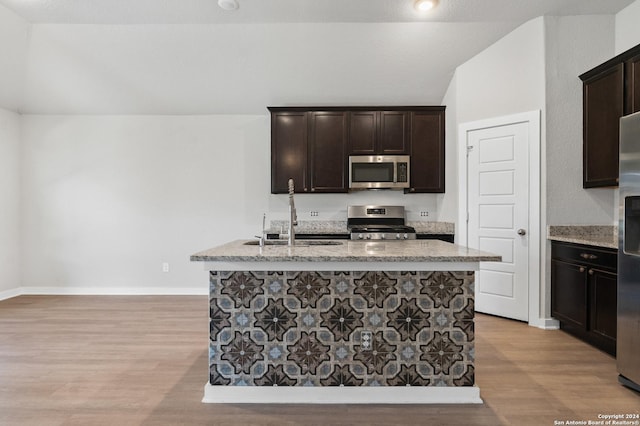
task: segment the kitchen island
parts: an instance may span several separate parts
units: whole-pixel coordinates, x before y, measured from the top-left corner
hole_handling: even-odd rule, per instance
[[[204,262],[210,281],[210,304],[209,380],[205,387],[204,402],[363,403],[482,403],[474,378],[474,272],[482,261],[501,261],[499,256],[436,240],[390,241],[299,241],[294,248],[272,242],[261,248],[255,241],[239,240],[192,255],[190,260]]]

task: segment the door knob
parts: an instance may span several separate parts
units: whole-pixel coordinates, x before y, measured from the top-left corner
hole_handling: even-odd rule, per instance
[[[525,230],[521,228],[517,230],[517,234],[521,236],[527,235],[526,234],[526,230]]]

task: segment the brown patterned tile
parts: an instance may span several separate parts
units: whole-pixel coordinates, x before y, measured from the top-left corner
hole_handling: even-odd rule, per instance
[[[449,332],[439,333],[441,332],[436,331],[431,341],[426,345],[420,347],[423,352],[420,359],[427,361],[433,368],[435,374],[443,373],[448,374],[451,367],[454,363],[463,359],[462,355],[463,345],[457,345],[450,340]]]
[[[287,360],[293,360],[303,374],[309,373],[316,374],[316,370],[321,363],[330,359],[328,352],[329,352],[329,346],[321,344],[318,340],[315,332],[310,333],[302,332],[299,340],[293,344],[287,346],[289,353]]]
[[[399,332],[402,340],[405,341],[410,340],[415,341],[418,333],[429,326],[429,321],[430,313],[424,311],[417,306],[415,299],[402,299],[400,306],[395,310],[388,314],[389,319],[388,324]]]
[[[296,296],[300,301],[302,307],[310,306],[315,308],[318,301],[324,294],[328,294],[330,292],[329,287],[330,280],[322,278],[318,272],[299,272],[292,278],[286,280],[289,286],[287,293]]]
[[[348,299],[336,299],[332,307],[326,312],[321,313],[322,320],[321,325],[328,328],[333,333],[335,341],[344,340],[348,340],[355,329],[363,326],[362,318],[363,314],[355,310],[351,305]]]
[[[210,336],[217,336],[219,332],[226,328],[231,326],[229,319],[231,315],[220,308],[217,303],[217,299],[213,298],[210,301]]]
[[[335,366],[333,372],[325,379],[321,379],[320,381],[323,386],[362,386],[363,380],[356,377],[350,370],[348,365],[343,366]]]
[[[387,380],[387,384],[390,386],[427,386],[430,384],[430,380],[422,377],[417,371],[415,365],[409,366],[403,365],[397,375]]]
[[[426,294],[433,300],[435,307],[443,306],[449,308],[451,302],[456,295],[463,293],[464,278],[453,272],[448,272],[438,271],[429,273],[425,279],[421,279],[420,281],[423,286],[421,293]]]
[[[390,277],[387,273],[374,271],[375,272],[366,272],[362,278],[356,279],[354,281],[356,287],[354,293],[362,295],[367,302],[367,306],[370,308],[376,306],[382,308],[385,300],[389,295],[397,293],[395,286],[398,280]]]
[[[474,374],[475,370],[473,365],[467,365],[465,373],[459,378],[453,380],[454,385],[459,386],[473,386],[475,382],[475,379]]]
[[[230,295],[234,301],[236,307],[244,306],[248,308],[252,299],[259,294],[263,294],[263,290],[262,285],[265,280],[256,278],[253,274],[244,272],[234,272],[229,278],[221,280],[222,293]]]
[[[276,300],[270,299],[267,306],[261,311],[255,314],[256,321],[255,326],[260,328],[266,332],[270,341],[276,340],[281,341],[285,333],[290,329],[295,327],[297,314],[286,308],[283,303],[283,299],[278,299]]]
[[[364,366],[366,367],[368,374],[376,373],[379,374],[383,374],[384,367],[390,362],[396,359],[395,349],[398,346],[389,344],[384,338],[382,332],[378,332],[373,337],[372,342],[372,346],[370,350],[362,350],[362,346],[356,347],[358,353],[354,356],[354,360],[361,361]]]
[[[267,371],[261,378],[255,379],[255,385],[260,386],[293,386],[297,384],[297,380],[290,377],[283,371],[284,366],[280,365],[276,366],[270,365]]]
[[[248,374],[251,368],[258,360],[262,360],[264,356],[262,353],[264,346],[258,345],[253,341],[248,333],[243,333],[236,331],[233,341],[227,345],[222,346],[222,354],[221,359],[229,361],[234,367],[236,373],[244,372]]]
[[[210,277],[210,383],[218,385],[248,386],[470,386],[474,382],[473,357],[473,272],[271,272],[253,271],[249,272],[211,272]],[[371,350],[361,350],[361,331],[371,331],[374,336]]]

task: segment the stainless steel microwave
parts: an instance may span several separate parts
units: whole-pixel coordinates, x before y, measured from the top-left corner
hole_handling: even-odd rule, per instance
[[[382,155],[375,155],[371,156],[349,156],[349,189],[396,189],[409,188],[410,156]]]

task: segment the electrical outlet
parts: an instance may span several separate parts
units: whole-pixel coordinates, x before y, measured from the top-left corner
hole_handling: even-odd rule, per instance
[[[319,212],[317,211],[311,211],[310,214],[311,217],[317,217],[319,216]]]
[[[371,331],[362,331],[361,334],[361,347],[360,347],[362,351],[368,351],[372,349],[373,339],[373,335]]]
[[[429,212],[427,211],[421,211],[420,214],[421,217],[427,217],[429,216]]]
[[[170,272],[169,271],[169,263],[167,262],[163,262],[162,265],[162,271],[166,273]]]

